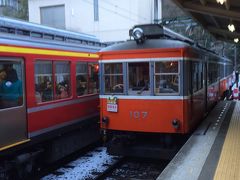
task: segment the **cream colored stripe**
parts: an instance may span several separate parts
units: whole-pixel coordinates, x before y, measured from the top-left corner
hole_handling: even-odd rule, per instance
[[[92,58],[96,58],[100,57],[96,54],[91,53],[87,53],[71,52],[67,51],[49,50],[42,49],[28,48],[19,47],[5,46],[0,46],[0,52],[18,53],[31,54],[49,55],[62,56],[80,57]]]
[[[240,102],[237,102],[232,116],[228,131],[225,140],[222,150],[221,154],[215,174],[214,179],[215,180],[239,180],[240,178]]]

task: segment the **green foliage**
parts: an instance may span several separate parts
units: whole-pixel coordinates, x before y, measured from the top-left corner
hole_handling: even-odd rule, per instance
[[[3,7],[2,11],[2,15],[9,17],[15,18],[19,19],[28,20],[28,0],[18,0],[19,6],[18,4],[18,9],[16,9],[12,7],[7,6]]]

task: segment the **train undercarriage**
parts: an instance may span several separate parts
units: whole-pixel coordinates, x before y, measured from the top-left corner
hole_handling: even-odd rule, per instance
[[[189,135],[172,134],[156,133],[147,133],[149,134],[143,133],[127,132],[113,131],[109,131],[108,133],[108,137],[110,138],[109,142],[107,144],[107,149],[108,151],[111,155],[126,156],[141,157],[146,158],[169,159],[173,158],[176,153],[177,153],[179,149],[186,141]]]
[[[84,121],[77,125],[72,126],[67,128],[63,128],[59,130],[46,135],[32,139],[29,143],[10,149],[1,152],[0,159],[0,179],[27,179],[45,167],[45,166],[60,160],[65,157],[99,140],[100,138],[99,128],[98,121],[98,117],[93,119]]]

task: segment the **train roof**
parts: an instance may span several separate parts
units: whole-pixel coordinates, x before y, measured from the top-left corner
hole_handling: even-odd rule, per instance
[[[96,36],[87,34],[69,31],[64,30],[46,26],[33,23],[24,21],[22,20],[8,18],[4,17],[0,17],[0,31],[2,32],[6,32],[10,30],[13,33],[17,33],[15,34],[22,33],[28,33],[34,37],[34,35],[40,34],[51,35],[68,38],[85,40],[90,41],[94,41],[99,42],[99,39],[96,38]]]
[[[17,46],[21,46],[38,48],[51,49],[63,50],[70,51],[77,51],[92,52],[96,52],[103,48],[104,47],[100,44],[102,43],[97,43],[91,42],[93,43],[80,44],[68,42],[50,41],[43,39],[35,39],[28,37],[21,36],[17,36],[0,33],[0,44]]]
[[[148,39],[142,44],[137,44],[136,41],[132,40],[127,41],[112,45],[107,47],[100,50],[100,52],[104,52],[121,51],[135,50],[152,49],[158,49],[163,48],[167,49],[176,48],[191,48],[201,52],[205,52],[207,54],[218,57],[222,57],[220,58],[225,62],[232,62],[232,61],[225,57],[217,55],[211,51],[209,51],[200,47],[196,45],[191,45],[190,43],[178,40],[172,39]]]
[[[132,40],[112,45],[102,49],[100,52],[116,51],[129,50],[146,49],[164,48],[181,48],[190,47],[189,43],[188,43],[181,41],[169,39],[148,39],[142,44],[137,44],[136,41]]]
[[[71,51],[97,52],[104,47],[106,47],[106,45],[100,42],[95,36],[81,33],[77,33],[73,32],[49,27],[32,23],[27,22],[3,17],[0,17],[0,34],[1,44],[20,46],[33,47],[40,48],[55,49]]]

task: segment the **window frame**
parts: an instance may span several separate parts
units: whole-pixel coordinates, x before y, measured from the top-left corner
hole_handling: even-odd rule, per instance
[[[71,72],[72,72],[71,68],[72,62],[70,60],[66,60],[48,59],[41,59],[39,58],[34,60],[34,93],[36,93],[36,87],[35,89],[36,81],[35,82],[36,73],[35,68],[36,62],[51,62],[52,74],[51,73],[52,81],[52,88],[53,96],[52,100],[46,101],[37,102],[36,96],[34,94],[36,104],[43,104],[50,103],[58,101],[64,101],[64,100],[73,98],[72,85],[73,85],[72,81],[72,77]],[[56,63],[59,62],[68,62],[69,64],[69,85],[70,85],[69,89],[69,93],[70,93],[68,97],[64,98],[60,98],[60,99],[57,98],[56,87],[57,84],[56,79]]]
[[[22,77],[21,75],[22,87],[22,104],[17,106],[5,108],[0,109],[0,111],[7,111],[13,109],[17,109],[22,108],[26,106],[26,88],[25,90],[26,82],[25,76],[26,74],[25,63],[25,59],[20,57],[5,57],[4,56],[0,57],[1,62],[2,61],[6,61],[15,63],[19,63],[19,64],[21,68],[21,73]]]
[[[107,63],[103,63],[103,83],[104,81],[103,86],[103,94],[106,95],[116,94],[119,95],[123,95],[125,94],[126,84],[124,84],[124,75],[125,77],[124,72],[124,63],[122,62],[105,62]],[[106,92],[106,88],[105,77],[108,76],[122,76],[123,81],[122,85],[123,83],[123,92],[121,93],[117,92],[113,93],[115,92]],[[122,66],[122,73],[120,74],[105,74],[105,65],[108,64],[121,64]]]
[[[148,73],[149,78],[149,82],[148,82],[149,84],[148,89],[149,93],[147,94],[141,95],[143,94],[138,94],[137,92],[139,92],[140,91],[136,91],[136,95],[137,96],[150,96],[152,95],[151,90],[151,80],[150,80],[152,75],[151,72],[151,61],[148,59],[146,59],[146,61],[126,62],[127,64],[127,69],[126,74],[127,78],[126,87],[127,85],[126,89],[127,95],[129,95],[129,91],[130,87],[129,89],[130,84],[128,83],[130,83],[129,78],[129,64],[134,63],[148,63],[149,75]],[[129,96],[133,96],[135,95],[131,95]]]
[[[81,61],[77,61],[76,64],[75,71],[76,69],[75,73],[75,77],[76,85],[75,90],[77,98],[80,98],[84,96],[95,95],[100,93],[98,92],[94,93],[90,93],[90,74],[89,67],[90,69],[90,64],[97,65],[99,64],[97,62]],[[82,72],[81,74],[79,73],[77,74],[77,65],[80,64],[86,64],[87,66],[87,74],[86,72],[87,78],[87,93],[82,95],[77,95],[78,91],[77,93],[77,75],[79,75],[83,74]],[[99,71],[98,73],[98,85],[99,83]],[[97,88],[97,91],[99,91],[99,85]]]
[[[153,73],[154,79],[153,85],[154,84],[153,88],[154,88],[153,90],[154,96],[161,96],[168,95],[166,96],[180,95],[181,84],[180,81],[181,83],[180,68],[180,63],[181,63],[180,59],[176,60],[160,60],[154,61],[154,69]],[[156,93],[155,88],[156,90],[156,76],[160,76],[162,75],[166,76],[167,75],[176,75],[178,78],[178,92],[174,93]],[[161,73],[156,73],[156,63],[160,63],[158,62],[177,62],[178,64],[178,72],[176,73],[163,73],[159,72]]]

